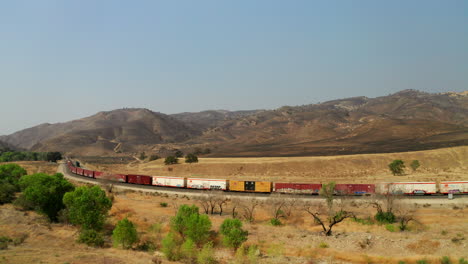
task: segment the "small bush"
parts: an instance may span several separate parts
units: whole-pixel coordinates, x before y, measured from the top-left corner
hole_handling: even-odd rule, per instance
[[[395,215],[391,212],[379,212],[374,216],[375,220],[382,224],[390,224],[395,222],[396,220],[396,219]]]
[[[149,161],[152,161],[160,159],[160,156],[156,155],[152,155],[149,157]]]
[[[197,260],[198,264],[215,264],[216,262],[215,258],[214,257],[213,245],[212,242],[208,242],[210,243],[205,244],[202,249],[198,255]]]
[[[0,204],[10,203],[14,200],[15,196],[15,192],[17,189],[16,187],[5,180],[1,180],[3,181],[0,181]]]
[[[164,202],[161,202],[160,205],[162,207],[168,207],[168,203]]]
[[[272,218],[270,221],[270,224],[274,226],[281,226],[282,224],[280,220],[276,218]]]
[[[194,263],[197,256],[197,249],[195,244],[192,239],[187,239],[181,246],[181,253],[183,258],[189,263]]]
[[[441,264],[452,264],[452,263],[449,257],[447,256],[443,256],[440,261]]]
[[[98,247],[102,247],[104,244],[104,240],[101,234],[94,230],[90,229],[83,229],[85,230],[81,230],[78,240],[76,240],[80,243],[83,243],[89,246]]]
[[[194,154],[187,154],[185,158],[185,162],[188,163],[197,163],[198,161],[198,157]]]
[[[441,233],[441,235],[446,235],[449,233],[445,230],[442,230]]]
[[[134,224],[126,218],[124,218],[124,219],[118,222],[117,225],[113,231],[112,238],[114,247],[122,246],[122,248],[127,249],[131,248],[138,240],[138,236],[136,228]]]
[[[395,226],[391,224],[387,224],[386,226],[385,224],[385,229],[391,232],[395,232]]]
[[[406,264],[406,262],[404,261],[399,261],[398,264]]]
[[[174,156],[170,156],[166,157],[166,158],[164,162],[165,165],[177,164],[178,162],[178,158]]]
[[[242,243],[246,241],[248,236],[248,232],[242,229],[242,222],[238,219],[229,219],[229,218],[224,220],[220,228],[220,232],[223,236],[223,242],[225,246],[233,248],[234,250],[238,248],[242,245]]]
[[[10,238],[6,236],[1,236],[0,239],[0,250],[3,250],[8,248],[8,244],[12,242],[13,240]]]
[[[460,258],[459,260],[459,264],[468,264],[468,260],[463,259],[465,258]]]
[[[329,245],[325,242],[321,242],[320,241],[319,248],[329,248]]]
[[[156,249],[157,248],[154,242],[149,240],[147,240],[137,245],[136,249],[142,251],[150,252],[154,252]]]
[[[359,218],[355,217],[357,218],[352,218],[353,221],[360,224],[365,225],[373,225],[374,223],[374,222],[370,217],[363,219],[364,218]]]
[[[422,260],[418,260],[417,259],[416,264],[430,264],[427,260],[423,259]]]
[[[179,241],[174,233],[169,233],[162,241],[162,251],[168,260],[173,261],[177,261],[181,259],[180,246],[180,241]]]

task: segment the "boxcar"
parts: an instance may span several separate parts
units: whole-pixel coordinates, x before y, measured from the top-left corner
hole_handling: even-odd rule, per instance
[[[131,175],[126,175],[127,177],[127,181],[128,183],[146,185],[151,185],[152,183],[152,178],[151,176],[141,175],[135,175],[129,174]]]
[[[443,181],[445,182],[440,182],[440,193],[445,194],[452,193],[459,194],[464,193],[468,193],[468,181]]]
[[[252,192],[261,192],[268,193],[272,191],[272,183],[270,182],[254,181],[236,181],[230,180],[229,183],[229,190],[233,191]]]
[[[185,178],[181,177],[175,177],[157,176],[152,176],[152,185],[159,186],[178,187],[183,188],[186,186],[185,182]]]
[[[375,192],[375,185],[373,184],[336,184],[335,187],[335,191],[337,195],[367,195],[374,194]]]
[[[88,177],[93,178],[94,172],[90,170],[83,169],[83,176],[84,176]]]
[[[94,171],[94,178],[104,178],[105,173],[103,172],[98,171]]]
[[[77,168],[73,166],[70,166],[70,171],[75,174],[77,174]]]
[[[227,190],[227,180],[225,179],[209,179],[191,178],[187,178],[187,188],[200,189],[222,190]]]
[[[382,193],[388,193],[388,192],[396,194],[420,195],[429,194],[433,194],[437,193],[437,184],[434,182],[397,182],[395,183],[383,183],[379,184],[380,188],[379,192]]]
[[[77,166],[76,170],[76,174],[81,175],[83,175],[83,169],[82,168],[78,168]]]
[[[318,194],[322,186],[322,184],[311,184],[291,183],[274,183],[274,187],[272,191],[282,193],[301,194]]]

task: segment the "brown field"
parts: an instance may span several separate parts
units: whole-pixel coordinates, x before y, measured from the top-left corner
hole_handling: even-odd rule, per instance
[[[0,165],[4,164],[13,163],[17,164],[24,168],[27,172],[28,174],[41,173],[53,174],[57,172],[57,166],[59,166],[55,163],[48,162],[42,161],[18,161],[16,162],[0,163]]]
[[[95,163],[91,160],[83,165],[96,170],[125,173],[136,173],[152,175],[217,178],[223,178],[237,180],[251,179],[256,180],[296,182],[318,182],[335,181],[339,183],[359,183],[391,181],[423,181],[446,180],[468,180],[468,146],[457,147],[423,151],[377,154],[370,154],[335,156],[303,157],[242,158],[199,158],[199,163],[193,164],[185,164],[183,159],[178,160],[181,164],[167,166],[163,164],[163,159],[149,162],[136,161],[128,163],[115,164]],[[388,164],[395,159],[403,159],[407,165],[406,176],[392,176],[388,169]],[[421,167],[415,172],[410,171],[409,164],[412,160],[420,160]]]

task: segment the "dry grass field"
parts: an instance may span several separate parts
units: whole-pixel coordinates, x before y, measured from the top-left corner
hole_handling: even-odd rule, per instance
[[[253,224],[244,222],[244,226],[249,232],[248,245],[257,245],[261,251],[254,263],[362,263],[395,264],[402,260],[409,264],[414,264],[418,260],[425,259],[434,264],[439,263],[441,256],[449,256],[455,261],[462,257],[468,258],[468,204],[466,199],[460,199],[456,204],[449,206],[435,203],[419,205],[414,216],[417,221],[410,224],[410,230],[403,232],[389,232],[384,225],[365,225],[349,219],[336,227],[333,236],[326,237],[319,233],[320,228],[298,205],[289,219],[282,219],[285,225],[276,227],[269,224],[268,204],[258,207]],[[0,209],[0,233],[13,238],[26,237],[23,243],[0,251],[0,263],[71,263],[75,264],[94,263],[152,263],[152,258],[160,253],[151,253],[133,250],[122,250],[109,247],[96,249],[75,243],[78,233],[75,227],[62,224],[51,224],[35,213],[18,211],[10,205],[2,205]],[[199,201],[182,197],[159,195],[123,191],[114,193],[114,202],[106,229],[109,234],[115,223],[126,216],[137,225],[141,240],[155,239],[158,246],[161,238],[166,235],[169,229],[170,217],[174,215],[177,207],[183,204],[195,204],[200,206]],[[220,245],[220,240],[215,240],[216,256],[220,263],[234,263],[234,253]],[[353,211],[361,218],[371,216],[376,212],[362,200],[352,204]],[[222,221],[229,216],[231,202],[229,202],[224,215],[210,215],[213,225],[212,229],[217,231]],[[154,236],[149,233],[150,226],[157,223],[162,230]],[[168,203],[168,207],[161,207],[162,202]]]
[[[320,182],[335,181],[339,183],[351,183],[393,181],[423,181],[446,180],[468,180],[468,146],[457,147],[423,151],[395,153],[334,156],[304,157],[243,158],[199,158],[199,163],[193,164],[185,164],[183,158],[178,160],[180,164],[167,166],[163,164],[164,159],[148,162],[133,161],[129,163],[105,164],[95,163],[91,160],[83,165],[96,170],[126,173],[137,173],[151,175],[220,178],[239,180],[245,179],[293,182]],[[395,159],[402,159],[407,164],[406,175],[402,176],[392,176],[388,169],[388,164]],[[409,167],[409,163],[413,160],[420,160],[421,167],[414,173]]]
[[[24,168],[27,172],[28,174],[41,173],[53,174],[57,172],[57,166],[59,166],[55,163],[48,162],[42,161],[18,161],[16,162],[0,163],[0,165],[4,164],[13,163],[17,164]]]

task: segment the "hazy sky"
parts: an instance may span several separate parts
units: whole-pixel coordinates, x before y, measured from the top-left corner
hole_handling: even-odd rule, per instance
[[[332,99],[363,95],[371,97],[386,95],[404,89],[416,89],[431,92],[458,91],[468,90],[468,1],[457,0],[441,1],[395,1],[329,1],[217,0],[119,1],[113,0],[27,1],[15,0],[0,2],[0,76],[1,112],[0,135],[9,133],[46,122],[52,123],[84,117],[100,111],[126,107],[143,107],[165,113],[219,109],[237,110],[250,109],[271,109],[286,105],[298,105],[320,102]]]

